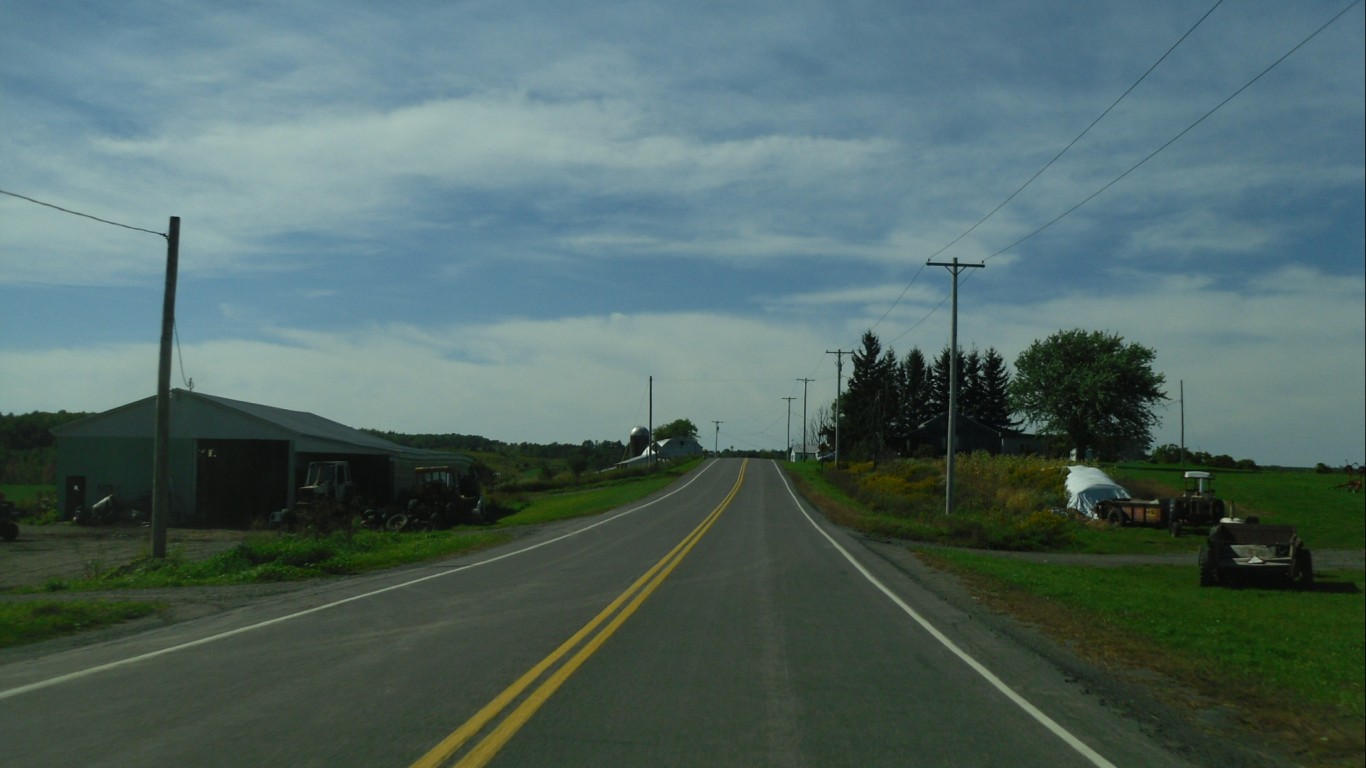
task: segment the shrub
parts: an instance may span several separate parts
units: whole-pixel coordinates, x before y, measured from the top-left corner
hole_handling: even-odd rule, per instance
[[[944,467],[942,461],[900,460],[874,465],[870,462],[852,462],[841,468],[827,467],[821,476],[827,483],[860,503],[866,511],[862,514],[844,515],[842,522],[874,534],[968,547],[1013,550],[1065,549],[1074,543],[1075,523],[1056,511],[1065,506],[1064,465],[1056,460],[1014,456],[995,457],[983,453],[961,456],[956,462],[955,514],[944,514]]]

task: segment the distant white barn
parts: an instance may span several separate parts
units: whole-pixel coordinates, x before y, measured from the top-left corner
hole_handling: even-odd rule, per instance
[[[682,437],[680,438],[669,438],[657,441],[649,446],[638,455],[620,462],[616,466],[620,468],[637,466],[650,461],[652,451],[656,461],[670,461],[702,455],[706,452],[695,437]]]

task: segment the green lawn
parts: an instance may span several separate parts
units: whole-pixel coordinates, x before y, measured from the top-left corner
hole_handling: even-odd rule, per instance
[[[1023,562],[975,552],[939,550],[919,555],[933,565],[959,574],[972,592],[989,605],[1041,629],[1079,654],[1122,675],[1128,670],[1152,670],[1171,684],[1149,677],[1140,678],[1173,706],[1208,711],[1214,704],[1236,713],[1243,725],[1280,744],[1303,766],[1361,766],[1366,750],[1362,724],[1366,711],[1363,688],[1366,677],[1366,575],[1359,571],[1319,572],[1312,593],[1278,588],[1199,588],[1193,566],[1140,566],[1105,568]]]

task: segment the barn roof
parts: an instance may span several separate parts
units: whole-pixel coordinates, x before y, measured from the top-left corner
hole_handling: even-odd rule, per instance
[[[176,437],[215,438],[254,436],[267,439],[292,439],[299,443],[298,451],[313,452],[380,453],[436,460],[451,457],[448,453],[410,448],[308,412],[298,411],[174,388],[172,392],[172,434]],[[156,400],[154,396],[54,428],[51,432],[59,437],[96,437],[100,436],[151,437],[154,430]],[[230,422],[231,434],[226,432],[225,422]]]

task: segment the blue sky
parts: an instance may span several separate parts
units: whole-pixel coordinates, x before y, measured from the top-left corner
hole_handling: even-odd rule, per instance
[[[175,385],[318,414],[355,426],[541,442],[622,439],[647,417],[647,381],[653,375],[655,423],[691,418],[709,447],[781,448],[790,422],[799,441],[804,377],[809,416],[835,397],[835,349],[853,349],[867,328],[899,353],[947,346],[949,273],[926,260],[985,261],[960,288],[960,343],[1015,358],[1029,343],[1061,329],[1105,330],[1153,348],[1173,398],[1184,381],[1187,447],[1282,465],[1366,459],[1366,170],[1362,7],[1358,4],[1309,40],[1349,2],[1224,1],[1103,119],[1021,193],[952,247],[942,250],[1023,185],[1130,87],[1215,4],[1098,2],[368,3],[0,2],[0,189],[158,233],[182,217]],[[154,393],[166,246],[162,239],[0,195],[0,411],[104,410]],[[1154,435],[1158,444],[1180,440],[1180,408],[1173,399]],[[1082,202],[1180,134],[1178,139],[1092,200],[1013,248],[1003,250]]]

